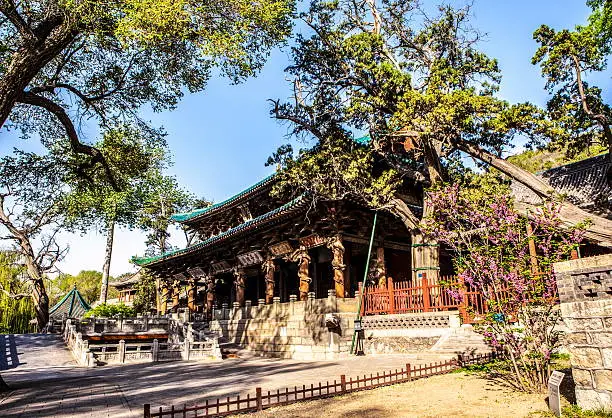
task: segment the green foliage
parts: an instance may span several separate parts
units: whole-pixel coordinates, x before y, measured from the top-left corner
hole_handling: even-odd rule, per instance
[[[532,59],[533,64],[539,64],[543,75],[547,79],[546,87],[552,95],[547,105],[550,115],[562,128],[548,145],[550,149],[566,151],[570,159],[592,146],[603,146],[612,151],[612,132],[610,128],[612,117],[610,105],[605,102],[605,95],[600,87],[590,85],[587,81],[591,75],[606,72],[608,56],[612,51],[612,3],[608,1],[589,1],[588,4],[594,9],[586,25],[577,26],[572,30],[565,29],[558,31],[543,25],[534,32],[534,39],[541,45]]]
[[[54,306],[58,301],[76,285],[77,288],[85,300],[90,304],[94,302],[98,299],[100,292],[102,273],[94,270],[82,270],[75,276],[68,274],[60,274],[54,279],[49,281],[48,288],[50,299],[50,306]],[[108,298],[110,299],[118,297],[118,291],[113,287],[109,287],[109,291]]]
[[[536,173],[567,164],[579,161],[598,155],[607,151],[602,145],[594,145],[583,150],[577,153],[570,153],[564,150],[560,151],[553,151],[552,147],[534,150],[527,150],[519,154],[508,157],[508,161],[517,166],[532,173]],[[571,157],[568,155],[574,155]]]
[[[32,327],[29,322],[35,318],[35,314],[33,304],[29,294],[27,283],[23,281],[22,276],[24,272],[24,268],[18,264],[19,258],[18,253],[10,251],[0,251],[0,334],[17,333],[27,333],[32,331]],[[11,297],[10,295],[25,295],[23,296]]]
[[[501,77],[497,61],[477,49],[478,33],[470,27],[470,6],[459,8],[443,5],[433,13],[423,10],[417,1],[379,1],[363,2],[314,0],[308,11],[300,15],[312,31],[296,35],[296,45],[292,50],[292,63],[285,71],[294,78],[295,94],[291,102],[274,101],[272,112],[275,117],[290,124],[292,133],[298,137],[316,140],[309,154],[301,153],[293,162],[286,146],[272,158],[290,172],[281,177],[291,188],[314,189],[330,197],[346,192],[355,193],[374,207],[385,207],[401,182],[434,183],[448,176],[446,165],[470,144],[499,156],[519,132],[541,137],[558,128],[546,119],[542,110],[529,103],[511,105],[496,95]],[[370,139],[365,150],[349,143],[353,132],[368,132]],[[313,157],[311,153],[321,153],[321,157]]]
[[[593,418],[612,418],[612,411],[608,410],[600,409],[592,411],[590,410],[582,410],[579,406],[575,405],[570,405],[562,408],[562,416],[570,418],[582,418],[586,417]]]
[[[120,315],[125,318],[137,316],[135,310],[131,307],[129,307],[122,303],[118,304],[101,304],[92,309],[86,313],[84,317],[86,318],[94,316],[99,317],[111,318],[116,317]]]
[[[141,278],[139,282],[135,284],[134,289],[135,287],[136,292],[133,303],[134,310],[138,313],[149,313],[156,308],[156,296],[157,294],[156,281],[154,277],[146,273],[143,269],[141,272]]]

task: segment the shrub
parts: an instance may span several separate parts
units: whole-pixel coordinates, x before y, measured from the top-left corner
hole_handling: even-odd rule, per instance
[[[101,304],[92,309],[86,313],[84,317],[93,317],[91,316],[110,318],[117,317],[120,315],[123,317],[132,317],[136,316],[135,310],[131,307],[127,306],[122,303],[118,304]]]

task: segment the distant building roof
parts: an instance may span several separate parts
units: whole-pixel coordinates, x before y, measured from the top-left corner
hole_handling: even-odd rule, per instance
[[[565,196],[569,201],[585,210],[597,215],[612,219],[612,191],[607,183],[606,174],[611,165],[608,153],[550,169],[537,175],[549,184],[559,193]],[[539,197],[529,189],[518,182],[514,181],[512,185],[513,193],[518,200],[528,203],[539,203]]]
[[[128,287],[126,286],[132,285],[140,281],[142,274],[140,270],[135,273],[131,275],[127,275],[124,277],[109,283],[109,285],[114,287],[117,288]]]
[[[57,319],[61,319],[64,314],[71,318],[81,318],[85,313],[91,309],[90,305],[85,301],[78,290],[75,285],[72,290],[65,295],[50,311],[49,314],[50,318]]]

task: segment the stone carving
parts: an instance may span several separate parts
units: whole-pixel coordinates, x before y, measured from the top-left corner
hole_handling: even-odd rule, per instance
[[[340,319],[338,315],[333,313],[329,313],[325,315],[325,323],[326,327],[330,330],[335,330],[339,328],[340,324]]]
[[[276,270],[276,266],[274,260],[270,258],[270,259],[266,260],[262,265],[262,269],[265,275],[266,291],[266,303],[271,304],[273,300],[274,294],[274,288],[275,284],[274,279],[274,273]]]

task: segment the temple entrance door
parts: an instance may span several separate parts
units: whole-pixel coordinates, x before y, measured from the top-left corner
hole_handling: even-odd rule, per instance
[[[252,274],[246,277],[246,281],[245,296],[245,300],[250,300],[253,305],[257,305],[259,298],[265,298],[264,294],[261,292],[262,284],[265,279],[258,274]]]
[[[223,273],[216,276],[215,295],[216,302],[219,307],[224,303],[227,303],[230,308],[233,301],[232,297],[233,293],[233,275],[230,273]]]

